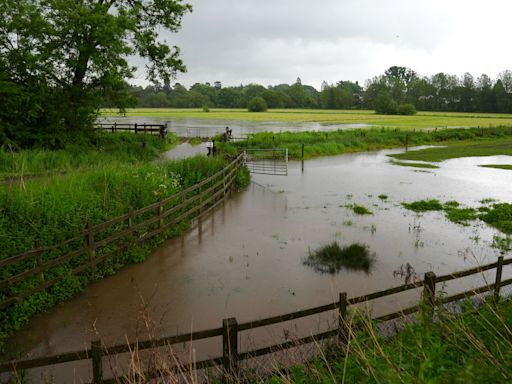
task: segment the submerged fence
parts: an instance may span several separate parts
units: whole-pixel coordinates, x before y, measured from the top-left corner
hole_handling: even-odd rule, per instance
[[[107,130],[113,133],[120,131],[134,132],[135,134],[139,133],[159,135],[160,139],[164,139],[168,133],[167,124],[150,124],[144,123],[140,124],[134,123],[135,124],[127,123],[119,123],[115,122],[113,123],[97,123],[93,126],[97,129],[103,130]]]
[[[222,320],[222,327],[140,342],[110,346],[103,346],[99,340],[93,341],[89,349],[35,359],[11,361],[0,364],[0,372],[12,372],[70,362],[89,359],[92,366],[93,383],[117,383],[121,378],[103,379],[103,357],[185,343],[222,336],[222,356],[200,361],[187,363],[183,366],[201,369],[220,365],[228,377],[235,378],[239,373],[239,362],[245,360],[329,338],[337,337],[340,342],[346,342],[348,333],[347,313],[350,306],[412,290],[421,288],[425,307],[429,316],[433,316],[436,307],[493,290],[494,299],[499,300],[501,287],[512,284],[512,279],[502,280],[503,267],[512,263],[512,258],[505,260],[502,255],[497,262],[443,276],[437,276],[432,272],[427,272],[422,280],[358,297],[348,298],[346,293],[340,293],[338,301],[320,306],[286,314],[239,324],[235,317]],[[338,322],[337,326],[329,330],[291,341],[261,348],[244,351],[239,351],[238,342],[241,332],[323,313],[328,311],[337,311]],[[494,282],[471,290],[444,297],[436,294],[436,285],[442,283],[491,270],[496,270]],[[422,307],[418,304],[398,311],[374,318],[375,322],[384,322],[419,312]],[[147,373],[144,378],[152,378],[151,373]],[[179,372],[178,367],[173,368]]]
[[[12,275],[0,280],[0,310],[3,310],[33,294],[44,292],[50,287],[74,275],[86,272],[96,273],[100,264],[113,259],[137,243],[141,243],[178,226],[183,221],[197,219],[209,212],[223,201],[234,182],[238,171],[243,164],[243,156],[239,155],[234,161],[213,175],[192,186],[173,195],[141,209],[130,211],[126,214],[102,223],[87,226],[86,230],[67,240],[48,247],[41,247],[40,242],[36,240],[36,248],[16,256],[0,260],[0,269],[4,275]]]

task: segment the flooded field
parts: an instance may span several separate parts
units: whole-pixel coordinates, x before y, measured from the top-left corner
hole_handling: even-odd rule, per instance
[[[306,161],[302,171],[300,162],[290,162],[288,176],[254,175],[252,185],[245,191],[235,195],[186,236],[169,241],[141,264],[127,267],[114,276],[91,285],[82,295],[51,311],[32,320],[27,328],[9,342],[11,353],[27,353],[32,357],[74,350],[89,346],[91,339],[101,337],[107,345],[146,338],[149,333],[158,336],[169,335],[221,326],[222,319],[233,316],[240,322],[267,317],[336,301],[340,292],[348,292],[348,298],[403,284],[407,269],[411,279],[421,279],[426,271],[444,274],[495,261],[500,251],[490,246],[497,231],[479,221],[463,226],[449,222],[442,212],[429,212],[419,215],[402,207],[401,203],[422,199],[455,200],[464,205],[475,207],[485,197],[508,203],[512,192],[512,171],[482,168],[478,164],[510,164],[510,157],[462,158],[442,162],[439,169],[425,170],[393,165],[386,155],[397,151],[384,151],[336,156]],[[367,271],[356,271],[342,268],[335,274],[321,272],[303,263],[311,252],[334,241],[345,247],[357,243],[365,245],[375,260]],[[417,302],[418,292],[409,292],[375,302],[375,314],[388,313]],[[483,282],[481,278],[468,278],[442,288],[447,292],[457,292]],[[196,346],[205,356],[218,355],[221,346],[217,343]],[[313,328],[321,328],[333,318],[304,323],[301,334]],[[357,215],[349,206],[355,204],[365,206],[372,214]],[[58,376],[69,378],[77,372],[53,369]],[[268,337],[283,334],[282,326],[266,332]],[[242,345],[254,342],[249,337]]]
[[[234,138],[244,137],[250,134],[260,132],[310,131],[335,131],[341,129],[369,128],[370,124],[359,123],[345,124],[324,124],[316,122],[261,122],[242,120],[174,119],[154,117],[131,117],[111,117],[99,119],[98,122],[107,123],[120,123],[141,124],[145,123],[150,124],[158,124],[167,123],[169,131],[173,132],[179,137],[212,137],[216,135],[224,133],[227,126],[232,130],[232,134]]]

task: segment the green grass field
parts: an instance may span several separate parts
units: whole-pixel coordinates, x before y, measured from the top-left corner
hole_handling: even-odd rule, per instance
[[[506,137],[486,139],[485,140],[479,139],[457,142],[453,142],[446,143],[446,147],[429,148],[417,151],[411,151],[394,155],[391,157],[404,160],[408,160],[434,162],[438,162],[449,159],[464,157],[483,156],[506,155],[512,155],[512,137]]]
[[[350,124],[361,123],[370,124],[380,127],[396,127],[404,129],[459,127],[486,127],[502,125],[512,125],[512,114],[459,113],[445,112],[420,112],[414,116],[399,116],[379,115],[370,110],[332,110],[286,109],[275,109],[259,113],[249,112],[244,109],[210,109],[210,112],[204,112],[200,109],[137,108],[138,109],[127,109],[126,116],[153,117],[175,119],[207,119],[230,120],[263,121],[304,122],[317,122],[323,124]],[[118,115],[115,110],[103,109],[102,116],[114,116]]]

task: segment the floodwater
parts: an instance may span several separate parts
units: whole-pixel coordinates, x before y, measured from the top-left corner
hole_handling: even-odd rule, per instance
[[[169,117],[139,117],[135,116],[125,117],[120,116],[118,117],[110,117],[98,119],[98,122],[107,123],[115,123],[160,124],[167,123],[169,131],[173,132],[179,137],[212,137],[224,133],[227,126],[232,130],[232,135],[236,138],[245,137],[249,134],[261,132],[273,132],[275,133],[289,131],[336,131],[342,129],[369,128],[370,124],[359,123],[347,124],[324,124],[317,122],[264,122],[240,120],[192,119],[169,119]]]
[[[419,215],[403,208],[400,203],[423,199],[456,200],[464,205],[477,206],[482,198],[493,198],[503,202],[509,201],[512,194],[512,171],[477,167],[477,164],[510,164],[511,156],[452,159],[440,164],[441,168],[428,171],[392,165],[387,154],[400,151],[387,151],[344,155],[305,161],[303,171],[300,162],[290,162],[288,176],[255,175],[248,189],[235,195],[185,236],[171,240],[150,255],[144,263],[127,267],[114,276],[91,285],[78,297],[32,320],[27,327],[9,342],[9,346],[32,357],[75,350],[89,346],[91,340],[100,336],[107,345],[146,338],[148,333],[159,336],[220,327],[224,318],[234,316],[241,323],[336,301],[340,292],[347,292],[349,298],[403,284],[403,276],[396,272],[410,264],[419,280],[428,271],[444,274],[495,261],[500,252],[490,246],[497,231],[480,222],[465,227],[449,222],[441,212],[430,212]],[[320,273],[302,264],[309,252],[334,240],[345,246],[358,242],[367,245],[376,258],[369,273],[344,270],[334,275]],[[408,292],[374,302],[375,314],[389,313],[417,302],[418,292]],[[220,354],[220,344],[218,338],[214,343],[197,343],[198,359]],[[442,288],[448,293],[467,289],[476,284],[482,285],[482,279],[470,277]],[[76,379],[77,373],[66,365],[52,370],[57,382]],[[292,328],[294,335],[307,334],[313,329],[325,327],[319,320],[312,320],[301,329]],[[353,213],[347,204],[363,204],[374,214],[359,216]],[[283,336],[283,325],[266,333]],[[252,345],[253,341],[248,335],[241,345]],[[389,196],[385,202],[378,198],[380,193]],[[506,269],[503,276],[511,276]]]

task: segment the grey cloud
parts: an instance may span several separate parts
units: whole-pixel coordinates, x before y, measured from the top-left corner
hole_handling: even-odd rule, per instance
[[[505,0],[488,0],[485,6],[475,0],[425,0],[421,1],[401,0],[219,0],[190,0],[195,10],[184,18],[182,30],[177,34],[164,34],[169,43],[179,45],[189,72],[178,76],[177,81],[187,85],[200,82],[221,80],[225,85],[256,82],[266,85],[294,81],[298,75],[307,83],[319,86],[322,80],[332,82],[343,79],[363,81],[382,72],[391,65],[407,65],[425,74],[436,69],[460,74],[471,68],[465,57],[475,57],[469,54],[466,41],[464,51],[456,50],[459,42],[474,35],[475,24],[481,25],[480,34],[492,29],[492,38],[496,39],[496,25],[487,19],[498,9],[500,15],[506,14],[510,7]],[[478,67],[473,59],[472,67]],[[508,63],[504,63],[501,69],[505,69]]]

